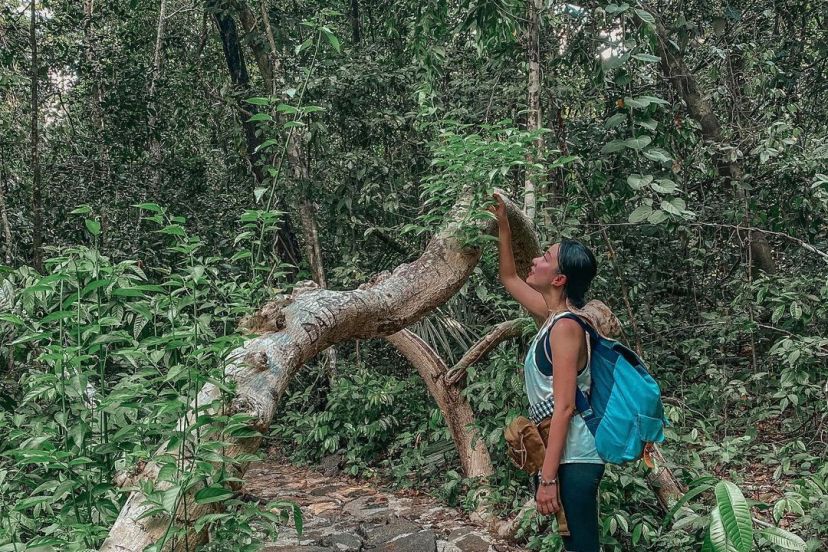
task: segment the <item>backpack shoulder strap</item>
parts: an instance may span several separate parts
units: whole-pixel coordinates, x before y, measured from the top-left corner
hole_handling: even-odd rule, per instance
[[[588,365],[591,361],[591,349],[598,336],[596,331],[586,322],[574,313],[568,312],[555,319],[550,327],[550,332],[553,325],[559,320],[563,318],[567,318],[575,320],[587,334],[588,338]],[[576,383],[575,404],[576,409],[583,419],[587,422],[594,418],[594,413],[590,405],[589,399]],[[545,338],[544,343],[544,350],[551,362],[551,352],[549,340]],[[594,435],[597,428],[592,424],[587,423],[587,426],[590,431]]]

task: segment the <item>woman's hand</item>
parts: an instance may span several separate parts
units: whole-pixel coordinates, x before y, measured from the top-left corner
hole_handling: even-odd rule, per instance
[[[538,512],[542,515],[550,515],[554,514],[561,508],[558,499],[558,491],[557,484],[552,485],[540,485],[535,498]]]
[[[495,214],[498,224],[503,224],[508,222],[506,211],[506,207],[502,197],[497,192],[492,195],[496,202],[496,204],[489,207],[488,210],[494,214]]]

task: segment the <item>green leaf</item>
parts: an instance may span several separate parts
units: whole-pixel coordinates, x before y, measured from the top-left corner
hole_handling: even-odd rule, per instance
[[[657,62],[662,61],[660,57],[650,54],[638,53],[640,54],[633,54],[633,58],[643,61],[648,62]]]
[[[82,204],[73,210],[68,214],[73,215],[84,215],[88,214],[92,212],[92,208],[87,204]]]
[[[258,203],[261,199],[264,194],[268,191],[268,188],[260,187],[254,189],[254,193],[255,201]]]
[[[341,52],[341,45],[339,39],[326,27],[322,28],[323,33],[332,47],[338,52]]]
[[[96,236],[100,234],[101,226],[99,222],[95,220],[91,219],[85,219],[85,225],[87,229],[92,235]]]
[[[625,145],[625,141],[621,140],[614,140],[602,146],[601,153],[612,153],[620,151],[624,149]]]
[[[652,142],[652,137],[645,135],[635,138],[631,138],[624,140],[624,146],[636,150],[641,150]]]
[[[655,19],[653,15],[647,11],[642,9],[634,9],[639,18],[643,21],[650,24],[655,24]]]
[[[628,116],[624,113],[616,113],[609,118],[604,124],[604,129],[610,129],[615,127],[622,123]]]
[[[651,147],[644,151],[643,150],[643,155],[649,159],[659,162],[664,163],[671,162],[672,158],[667,151],[659,147]]]
[[[266,113],[257,113],[249,118],[247,122],[255,122],[268,121],[268,122],[273,120],[272,116]]]
[[[632,212],[629,216],[629,222],[634,224],[642,222],[648,218],[653,211],[651,206],[644,204],[642,204]]]
[[[663,522],[663,526],[667,527],[674,516],[686,503],[703,493],[711,489],[712,485],[708,483],[699,485],[685,493],[673,506],[667,514]]]
[[[274,139],[268,139],[263,142],[263,143],[256,147],[255,151],[257,152],[260,150],[265,150],[271,147],[280,143],[278,140]]]
[[[270,104],[270,99],[265,97],[254,97],[244,100],[248,104],[264,106]]]
[[[681,216],[683,210],[678,208],[677,206],[670,202],[663,200],[660,205],[661,209],[673,215]]]
[[[158,205],[154,203],[140,203],[133,206],[143,210],[152,211],[152,212],[161,213],[163,212],[162,208]]]
[[[715,548],[722,551],[730,550],[729,545],[733,545],[732,549],[741,552],[750,552],[753,546],[753,522],[749,506],[740,489],[730,481],[721,481],[716,486],[714,491],[721,523],[724,529],[723,533],[713,534],[713,526],[711,522],[711,541]]]
[[[73,311],[68,311],[63,310],[59,311],[53,312],[44,317],[39,321],[42,323],[46,323],[51,322],[57,320],[69,318],[77,314]]]
[[[632,97],[624,97],[624,103],[626,107],[630,107],[638,109],[643,109],[652,104],[665,105],[669,105],[669,102],[655,96],[643,95],[644,96]]]
[[[790,304],[790,313],[793,319],[798,320],[802,317],[802,307],[795,301]]]
[[[652,175],[631,174],[627,178],[627,183],[632,189],[636,190],[640,190],[651,183],[653,179]]]
[[[629,8],[629,4],[625,3],[622,3],[619,5],[612,3],[604,7],[605,12],[609,14],[620,13],[627,10]]]
[[[295,529],[300,537],[303,533],[303,518],[300,506],[294,503],[292,506]]]
[[[675,193],[677,189],[677,185],[672,180],[668,179],[658,179],[649,186],[658,193],[665,194],[670,194]]]
[[[161,498],[160,502],[165,511],[169,513],[174,513],[178,499],[181,492],[181,486],[174,486],[166,490],[161,493]]]
[[[281,103],[277,107],[277,111],[281,113],[290,114],[296,114],[300,111],[295,107],[288,104]]]
[[[806,550],[806,543],[798,536],[786,530],[776,527],[766,527],[761,533],[762,536],[774,545],[787,550],[800,552]]]
[[[651,104],[664,105],[669,105],[669,102],[661,98],[653,96],[647,95],[637,97],[638,100],[647,103],[647,105]]]
[[[209,486],[198,491],[195,496],[195,500],[197,504],[205,504],[223,501],[233,496],[234,492],[219,486]]]
[[[658,126],[658,122],[651,118],[647,118],[649,119],[637,120],[634,123],[645,128],[651,131],[655,131]]]
[[[157,231],[159,233],[178,236],[185,236],[186,232],[184,231],[183,227],[177,224],[169,225],[162,229]]]
[[[649,223],[654,224],[659,224],[665,221],[668,217],[664,211],[659,209],[660,210],[654,210],[652,214],[647,219]]]

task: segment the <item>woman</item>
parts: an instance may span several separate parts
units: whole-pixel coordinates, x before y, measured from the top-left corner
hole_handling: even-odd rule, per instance
[[[496,206],[490,208],[497,218],[499,230],[500,279],[508,292],[538,320],[543,322],[528,351],[524,366],[527,393],[530,404],[530,419],[540,426],[542,438],[547,426],[549,431],[543,466],[536,478],[536,500],[538,511],[543,515],[552,515],[563,507],[571,535],[563,537],[566,552],[599,552],[598,487],[605,467],[596,450],[594,438],[575,409],[576,384],[585,393],[589,391],[590,381],[588,336],[574,319],[559,317],[572,309],[584,307],[584,295],[596,273],[596,259],[589,249],[576,240],[564,240],[549,247],[541,256],[534,259],[525,282],[516,273],[511,242],[511,232],[503,199],[496,195]]]

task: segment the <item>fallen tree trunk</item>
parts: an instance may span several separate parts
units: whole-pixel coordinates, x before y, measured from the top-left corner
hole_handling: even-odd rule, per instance
[[[251,425],[262,434],[269,427],[279,400],[291,379],[301,366],[331,345],[350,339],[366,339],[393,334],[407,327],[450,298],[464,283],[480,258],[481,249],[464,247],[457,239],[458,222],[468,210],[467,202],[459,201],[454,210],[455,217],[429,243],[419,259],[378,276],[354,291],[333,291],[320,289],[315,285],[297,286],[291,295],[270,303],[248,319],[245,325],[253,332],[262,334],[234,351],[228,358],[227,379],[236,384],[236,393],[230,404],[223,405],[224,414],[242,413],[252,417]],[[138,552],[164,538],[170,523],[167,515],[140,517],[153,506],[139,490],[133,490],[101,548],[105,552]],[[508,202],[507,207],[512,226],[519,266],[528,267],[530,258],[525,252],[537,246],[537,239],[514,204]],[[196,505],[188,496],[178,506],[175,515],[177,521],[189,527],[191,521],[212,509],[212,505]],[[225,453],[229,458],[257,450],[262,437],[258,436],[235,440]],[[158,490],[170,484],[158,481],[159,466],[151,462],[130,481],[152,480]],[[220,400],[222,391],[208,383],[200,391],[196,405],[211,405]],[[188,530],[185,542],[165,543],[163,550],[183,550],[204,540],[204,535]],[[167,451],[165,444],[159,451],[173,455],[185,471],[192,460],[175,450]],[[478,223],[481,231],[494,232],[494,222]],[[178,423],[182,427],[197,415],[194,410]]]

